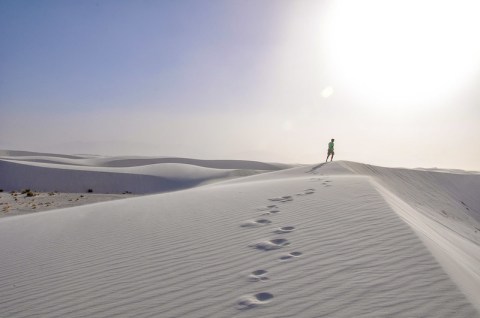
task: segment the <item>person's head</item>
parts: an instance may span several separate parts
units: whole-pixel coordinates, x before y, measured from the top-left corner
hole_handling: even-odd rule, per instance
[[[334,142],[334,139],[331,139],[332,142]]]

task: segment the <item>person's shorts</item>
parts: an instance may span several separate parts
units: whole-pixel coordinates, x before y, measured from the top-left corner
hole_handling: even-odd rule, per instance
[[[328,155],[327,153],[328,156],[332,155],[333,156],[334,155],[334,151],[330,149],[328,151]]]

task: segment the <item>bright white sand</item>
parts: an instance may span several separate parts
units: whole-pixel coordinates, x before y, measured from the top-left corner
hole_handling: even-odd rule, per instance
[[[479,304],[475,293],[480,287],[479,272],[478,217],[480,209],[477,199],[479,176],[375,167],[347,162],[335,162],[317,166],[295,168],[236,179],[174,192],[0,219],[0,312],[6,317],[366,317],[479,317]]]

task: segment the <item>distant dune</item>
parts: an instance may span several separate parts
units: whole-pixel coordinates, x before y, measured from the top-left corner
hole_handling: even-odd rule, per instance
[[[26,151],[10,150],[0,150],[0,156],[2,157],[27,156],[45,156],[59,158],[77,159],[81,159],[82,157],[81,156],[69,155],[58,154],[48,153],[42,153]]]
[[[0,158],[0,188],[6,191],[19,190],[27,188],[45,192],[52,191],[84,193],[90,188],[96,193],[122,193],[126,191],[137,194],[156,193],[174,191],[193,187],[204,183],[282,169],[290,166],[282,164],[272,164],[252,161],[232,160],[202,160],[179,158],[110,157],[87,157],[33,153],[22,151],[2,151]]]
[[[287,168],[280,165],[275,169],[256,169],[262,164],[241,161],[221,162],[221,169],[197,165],[193,159],[171,162],[154,159],[62,158],[56,164],[54,156],[35,155],[31,160],[4,156],[0,161],[2,178],[7,173],[3,186],[17,187],[39,179],[36,186],[86,187],[89,180],[98,189],[123,191],[126,187],[145,193],[168,190],[164,193],[0,219],[0,313],[7,317],[363,317],[480,317],[480,203],[479,199],[480,175],[473,173],[455,173],[385,168],[345,161]],[[63,161],[78,160],[84,163],[76,165]],[[208,165],[220,164],[209,160]]]

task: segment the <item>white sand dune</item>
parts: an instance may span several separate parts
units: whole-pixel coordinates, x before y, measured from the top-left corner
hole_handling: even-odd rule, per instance
[[[480,257],[478,222],[480,207],[478,203],[479,176],[376,167],[348,162],[336,162],[315,166],[294,168],[236,179],[180,191],[0,219],[0,317],[346,317],[480,317],[478,301]]]
[[[19,190],[28,188],[43,192],[54,191],[81,193],[91,189],[96,193],[122,193],[126,191],[137,194],[168,192],[197,186],[204,183],[282,169],[286,168],[286,165],[264,163],[260,162],[236,160],[201,160],[178,158],[107,157],[81,157],[45,155],[34,153],[29,153],[25,156],[8,156],[9,152],[3,151],[4,156],[0,157],[0,188],[6,191]],[[12,155],[19,155],[13,151]],[[24,155],[25,151],[19,153]]]
[[[255,161],[241,160],[206,160],[185,158],[173,157],[152,157],[130,156],[119,156],[115,157],[107,156],[79,155],[74,156],[68,155],[64,155],[46,154],[22,151],[16,151],[0,150],[0,159],[14,160],[26,163],[32,162],[58,164],[82,166],[109,167],[130,167],[168,163],[173,163],[193,165],[208,168],[220,169],[253,170],[257,170],[274,171],[291,167],[291,165],[276,163],[268,163]]]

